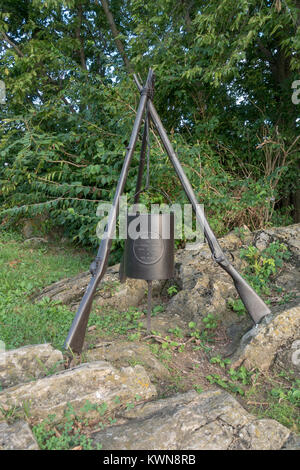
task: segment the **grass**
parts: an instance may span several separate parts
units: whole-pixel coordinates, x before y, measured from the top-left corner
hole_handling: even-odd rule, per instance
[[[71,277],[89,268],[90,258],[85,252],[78,252],[73,248],[66,246],[58,247],[46,244],[34,248],[24,244],[21,236],[17,233],[0,231],[0,340],[4,341],[7,350],[25,345],[51,342],[54,347],[61,348],[73,318],[74,314],[64,306],[45,298],[37,304],[33,304],[29,297],[33,293],[54,282],[66,277]]]
[[[78,251],[73,247],[66,245],[60,246],[44,244],[38,247],[31,247],[23,243],[22,237],[18,233],[0,231],[0,338],[5,344],[7,350],[31,344],[51,343],[54,347],[61,350],[74,316],[73,312],[59,302],[45,297],[39,302],[33,303],[30,297],[33,293],[65,277],[71,277],[88,269],[91,261],[91,255],[83,250]],[[102,308],[100,312],[95,305],[90,316],[88,327],[95,326],[93,333],[86,336],[91,345],[95,338],[124,336],[128,339],[138,339],[142,325],[140,320],[144,313],[135,308],[130,308],[125,312]],[[116,289],[116,283],[103,283],[104,289]]]
[[[258,371],[253,370],[249,371],[243,366],[237,369],[231,369],[229,359],[224,360],[219,356],[211,359],[211,363],[217,364],[220,369],[220,374],[211,374],[206,377],[210,384],[215,384],[233,394],[242,398],[243,406],[251,413],[255,415],[259,418],[270,418],[275,420],[300,435],[300,380],[294,376],[293,371],[277,373],[271,375],[265,376]]]

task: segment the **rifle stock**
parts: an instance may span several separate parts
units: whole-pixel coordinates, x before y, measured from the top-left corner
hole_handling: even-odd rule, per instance
[[[187,196],[191,203],[197,218],[203,228],[204,234],[212,253],[213,258],[231,277],[243,303],[255,323],[259,323],[265,315],[269,314],[270,310],[264,302],[246,281],[235,269],[230,263],[221,248],[207,220],[201,207],[198,203],[191,185],[185,174],[166,132],[158,114],[150,98],[148,101],[148,108],[150,116],[159,134],[171,162],[184,189]],[[142,88],[136,75],[134,75],[134,79],[139,90]]]
[[[236,289],[240,297],[248,312],[252,318],[255,323],[259,323],[264,316],[268,315],[271,311],[265,303],[253,289],[235,269],[230,263],[229,265],[225,267],[221,266],[232,278]]]
[[[66,340],[64,344],[64,348],[79,353],[82,351],[86,329],[90,313],[95,292],[100,281],[103,277],[107,268],[113,233],[119,209],[119,201],[124,189],[129,168],[135,148],[147,101],[149,92],[152,88],[153,74],[152,68],[149,72],[144,90],[141,89],[141,96],[132,132],[121,172],[117,186],[115,195],[109,215],[104,238],[102,240],[95,260],[92,264],[90,270],[92,274],[91,280],[82,299],[70,329]]]

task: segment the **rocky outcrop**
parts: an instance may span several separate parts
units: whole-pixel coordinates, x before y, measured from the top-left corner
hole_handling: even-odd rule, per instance
[[[56,350],[49,344],[43,344],[39,345],[26,346],[18,349],[0,352],[0,384],[2,389],[16,385],[16,384],[28,382],[45,376],[48,374],[64,369],[64,361],[61,351]]]
[[[12,424],[8,424],[5,422],[0,422],[0,450],[39,450],[38,445],[34,437],[28,424],[24,421],[18,421]]]
[[[239,340],[246,331],[250,329],[253,323],[248,315],[238,318],[236,313],[228,307],[228,299],[237,296],[235,288],[231,279],[213,260],[208,246],[206,242],[194,250],[177,250],[175,258],[175,267],[174,278],[166,283],[162,281],[154,282],[154,295],[161,294],[166,300],[168,286],[176,284],[178,293],[168,301],[164,315],[167,319],[174,318],[181,328],[192,320],[199,326],[203,326],[201,319],[209,313],[219,316],[223,326],[228,329],[228,336],[235,342]],[[292,255],[291,259],[279,273],[276,280],[277,286],[292,292],[296,293],[296,283],[300,284],[300,277],[298,268],[300,261],[300,250],[299,246],[300,232],[300,223],[292,226],[260,230],[251,233],[245,226],[239,233],[232,232],[219,240],[220,245],[235,267],[240,271],[246,266],[246,262],[240,258],[240,249],[251,244],[262,250],[275,240],[285,243]],[[127,279],[123,285],[119,281],[119,264],[108,268],[103,280],[99,285],[95,297],[95,305],[123,311],[144,302],[147,285],[145,281],[141,280]],[[54,300],[58,300],[74,309],[77,307],[91,278],[89,271],[69,279],[64,279],[47,287],[34,298],[36,302],[46,296]],[[284,308],[276,304],[276,311]]]
[[[50,414],[54,414],[56,420],[61,419],[68,404],[72,405],[75,411],[79,413],[81,409],[87,401],[99,405],[106,403],[108,410],[114,409],[120,403],[125,403],[135,399],[137,395],[142,399],[148,399],[156,396],[156,390],[142,366],[128,367],[118,370],[105,361],[99,361],[81,365],[27,384],[22,384],[6,389],[0,393],[0,406],[6,411],[13,407],[24,407],[25,403],[32,418],[45,418]]]
[[[111,427],[94,435],[93,442],[102,445],[103,450],[136,450],[140,449],[153,450],[247,450],[277,450],[283,447],[291,435],[289,430],[274,420],[268,419],[258,419],[246,412],[234,398],[226,392],[218,390],[214,391],[210,390],[199,395],[195,392],[188,392],[184,394],[138,406],[134,410],[124,413],[123,418],[128,419],[125,424]]]
[[[300,339],[296,340],[291,343],[289,342],[280,348],[277,352],[274,362],[275,366],[279,366],[279,368],[283,370],[292,371],[294,375],[300,379]],[[298,335],[300,338],[300,331]]]
[[[283,350],[290,349],[290,361],[295,364],[295,369],[299,371],[300,362],[298,356],[300,353],[300,320],[300,306],[294,308],[288,309],[278,315],[270,316],[259,325],[253,328],[243,339],[241,343],[241,349],[236,354],[238,357],[235,362],[235,366],[239,366],[242,362],[248,368],[256,368],[265,372],[269,370],[273,364],[278,354]]]
[[[180,288],[179,292],[172,298],[167,307],[167,311],[173,314],[178,313],[188,321],[193,321],[197,323],[208,313],[221,314],[221,321],[227,328],[236,321],[236,314],[226,307],[228,299],[236,294],[231,278],[213,261],[209,247],[205,244],[197,250],[178,250],[176,254],[176,268],[174,280]],[[272,242],[277,241],[285,243],[292,255],[291,259],[286,268],[281,271],[276,281],[279,287],[288,287],[295,292],[300,289],[300,276],[298,268],[300,261],[300,224],[290,226],[256,231],[252,233],[248,230],[244,230],[240,236],[230,233],[219,240],[221,246],[227,256],[236,268],[240,271],[246,266],[246,262],[240,258],[240,249],[251,244],[257,247],[260,251],[266,248]],[[251,320],[244,319],[244,330],[250,329]]]
[[[122,285],[119,281],[119,264],[108,268],[104,279],[97,288],[94,300],[94,304],[102,307],[111,308],[121,311],[138,305],[145,296],[147,287],[146,281],[140,280],[127,279]],[[71,309],[76,309],[91,279],[91,274],[87,271],[71,278],[63,279],[45,288],[38,294],[33,297],[33,301],[37,302],[47,297],[54,301],[58,301],[63,303],[69,305]]]
[[[124,366],[140,364],[146,369],[151,381],[160,382],[170,377],[170,373],[166,368],[150,351],[148,345],[144,344],[125,341],[116,340],[112,342],[104,342],[97,345],[97,348],[86,351],[86,357],[88,361],[93,361],[104,360],[115,365],[117,367],[124,367]]]

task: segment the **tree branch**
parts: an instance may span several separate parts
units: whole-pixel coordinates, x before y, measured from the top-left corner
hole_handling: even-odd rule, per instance
[[[119,38],[119,32],[117,28],[112,14],[109,9],[109,6],[107,0],[100,0],[101,3],[103,8],[113,36],[115,41],[116,46],[122,58],[127,69],[130,74],[134,73],[134,72],[133,68],[125,51],[123,44]]]
[[[17,53],[19,57],[24,57],[24,55],[17,45],[9,38],[5,32],[2,32],[2,35],[5,41],[14,48]]]
[[[82,9],[82,5],[80,2],[78,5],[77,11],[78,9],[78,25],[75,32],[77,40],[79,41],[80,45],[79,54],[82,68],[85,70],[87,70],[86,62],[85,57],[84,48],[83,39],[81,35],[82,18],[83,16]]]

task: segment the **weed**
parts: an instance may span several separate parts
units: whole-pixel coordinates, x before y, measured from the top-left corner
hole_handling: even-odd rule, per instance
[[[291,255],[286,246],[282,243],[277,241],[272,243],[262,251],[259,251],[256,247],[251,245],[244,249],[240,249],[240,257],[249,263],[242,273],[245,278],[258,294],[263,294],[267,296],[271,295],[271,283],[280,268],[282,268],[284,261],[289,259]],[[228,306],[240,316],[245,314],[246,310],[241,300],[239,299],[235,300],[230,298],[228,301]],[[291,296],[284,297],[284,302],[287,302]],[[265,303],[269,303],[267,299]]]
[[[232,362],[228,359],[222,359],[220,355],[219,355],[215,357],[213,357],[210,359],[210,363],[214,364],[218,364],[220,367],[224,368],[229,364]]]
[[[92,440],[88,437],[89,433],[90,420],[87,415],[91,410],[98,412],[99,416],[103,416],[107,410],[107,403],[102,403],[101,405],[93,404],[87,400],[83,407],[80,410],[80,414],[76,413],[72,405],[68,403],[64,413],[64,421],[56,424],[55,415],[50,415],[40,423],[33,426],[32,430],[41,450],[70,450],[74,448],[79,448],[83,450],[100,450],[102,445],[97,445],[95,449],[92,444]],[[104,426],[101,422],[97,424],[104,429]],[[111,418],[109,421],[110,424],[116,421]]]
[[[168,295],[171,297],[175,295],[175,293],[176,295],[178,291],[178,287],[175,285],[171,285],[173,286],[170,286],[167,290]]]
[[[152,318],[153,317],[157,316],[157,314],[163,312],[164,310],[164,306],[162,305],[156,305],[158,306],[153,307],[151,314]]]
[[[217,319],[214,315],[210,314],[209,313],[206,317],[202,318],[202,320],[204,324],[206,329],[212,330],[217,328],[218,324]]]
[[[167,331],[172,334],[176,337],[181,338],[185,337],[184,336],[182,329],[178,327],[174,327],[176,328],[171,328]]]

